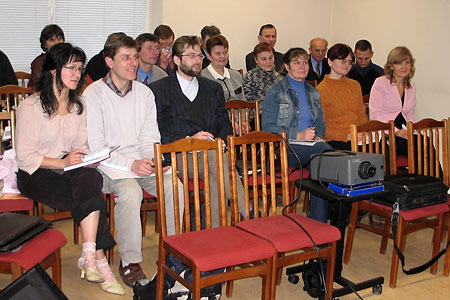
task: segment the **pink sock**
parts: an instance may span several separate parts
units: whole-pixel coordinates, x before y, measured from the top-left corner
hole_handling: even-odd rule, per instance
[[[104,278],[106,282],[113,282],[115,279],[115,277],[110,267],[106,258],[106,257],[103,258],[99,260],[96,260],[97,267],[100,272]]]
[[[96,243],[90,242],[86,242],[82,244],[83,249],[82,251],[82,255],[80,259],[80,264],[86,268],[88,267],[93,268],[97,267],[96,266],[95,260],[96,250]]]

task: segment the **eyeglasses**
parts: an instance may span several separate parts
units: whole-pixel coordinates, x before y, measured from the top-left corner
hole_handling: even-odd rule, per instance
[[[191,54],[186,54],[178,55],[181,57],[186,56],[190,57],[190,59],[194,60],[195,58],[199,58],[199,59],[203,60],[205,56],[203,55],[205,54],[199,53],[201,54],[189,53]]]
[[[321,53],[325,54],[327,51],[327,49],[313,49],[312,51],[316,53]]]
[[[339,61],[344,64],[347,64],[351,66],[352,64],[353,66],[353,62],[350,58],[350,60],[340,59],[336,59]]]
[[[68,70],[72,73],[78,72],[82,73],[84,72],[84,68],[83,67],[69,66],[64,66],[62,67]]]

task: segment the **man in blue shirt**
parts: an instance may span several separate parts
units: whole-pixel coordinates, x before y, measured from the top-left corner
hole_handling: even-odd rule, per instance
[[[158,39],[154,34],[147,33],[143,33],[136,38],[137,50],[138,50],[139,58],[138,62],[139,64],[136,80],[143,83],[148,86],[152,82],[156,81],[167,76],[167,73],[160,67],[156,65],[159,55],[160,51],[160,47]]]

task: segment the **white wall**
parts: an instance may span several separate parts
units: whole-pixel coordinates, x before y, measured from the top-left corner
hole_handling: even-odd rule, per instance
[[[189,34],[199,35],[202,26],[214,24],[219,27],[230,43],[230,64],[234,69],[245,68],[244,56],[251,51],[256,44],[259,27],[267,23],[273,23],[278,31],[276,50],[283,53],[291,47],[298,46],[307,49],[310,38],[320,36],[326,38],[330,43],[345,42],[353,48],[356,41],[363,38],[371,41],[375,51],[374,62],[383,66],[388,53],[394,46],[405,45],[411,50],[416,59],[416,73],[414,80],[417,86],[416,120],[428,117],[440,119],[450,116],[450,105],[448,99],[450,95],[450,60],[446,57],[450,50],[450,0],[324,0],[315,1],[297,0],[222,1],[212,0],[153,0],[154,5],[159,10],[151,23],[151,32],[160,21],[171,26],[177,36]]]
[[[257,38],[260,26],[269,23],[273,24],[277,29],[278,34],[276,46],[276,50],[283,53],[293,46],[299,46],[308,48],[309,41],[312,37],[319,36],[330,38],[330,29],[332,0],[311,1],[301,0],[287,0],[283,1],[265,0],[254,1],[232,0],[225,1],[209,0],[186,1],[180,0],[162,0],[162,22],[170,26],[178,37],[182,35],[200,35],[200,30],[206,25],[216,25],[227,38],[230,45],[230,66],[235,69],[245,69],[245,55],[253,50],[254,46],[258,43]],[[311,14],[312,10],[320,12],[321,21],[314,22]]]
[[[433,0],[429,1],[417,0],[339,0],[334,2],[334,7],[332,15],[331,42],[344,42],[353,47],[356,41],[360,39],[368,39],[372,43],[375,53],[373,61],[383,67],[390,50],[397,46],[408,46],[416,60],[416,71],[414,79],[417,89],[416,121],[428,117],[439,119],[450,117],[450,86],[449,82],[450,76],[450,61],[447,57],[450,50],[450,0]]]

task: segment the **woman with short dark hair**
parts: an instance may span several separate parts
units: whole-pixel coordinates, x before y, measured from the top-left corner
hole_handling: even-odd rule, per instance
[[[32,61],[31,66],[31,77],[27,87],[35,87],[38,83],[42,75],[42,68],[45,58],[46,54],[53,45],[64,42],[65,40],[65,36],[63,31],[58,25],[54,24],[50,24],[45,26],[41,33],[39,41],[42,49],[45,53],[42,53]]]
[[[317,87],[320,93],[326,128],[325,139],[334,149],[351,150],[350,137],[350,125],[354,123],[358,125],[368,122],[362,97],[361,87],[357,81],[345,77],[351,69],[355,59],[352,49],[348,45],[342,44],[336,44],[328,50],[327,56],[328,58],[328,63],[331,69],[330,74],[325,75],[324,79]]]
[[[66,172],[62,169],[81,163],[88,151],[87,142],[87,126],[85,105],[79,94],[84,80],[83,66],[87,57],[82,49],[67,43],[60,43],[50,48],[44,61],[42,77],[38,86],[38,92],[26,98],[18,107],[16,133],[16,150],[18,170],[17,183],[20,192],[34,201],[45,204],[60,210],[70,210],[75,222],[80,225],[83,236],[83,249],[77,265],[82,271],[81,278],[91,282],[100,282],[103,290],[117,294],[125,294],[122,288],[115,278],[106,259],[104,251],[114,247],[115,242],[109,230],[102,190],[103,180],[95,165],[77,168]]]
[[[259,101],[261,111],[263,108],[263,103],[267,90],[277,81],[283,78],[279,73],[275,71],[275,66],[274,49],[270,44],[262,42],[255,46],[253,53],[256,64],[255,68],[245,74],[243,84],[244,94],[247,101]]]
[[[227,40],[224,36],[219,34],[220,35],[215,35],[209,38],[206,43],[206,48],[210,61],[210,65],[201,71],[201,76],[218,82],[223,87],[225,101],[236,99],[244,99],[244,96],[242,87],[243,81],[242,77],[238,71],[226,68],[229,58],[229,45]]]

